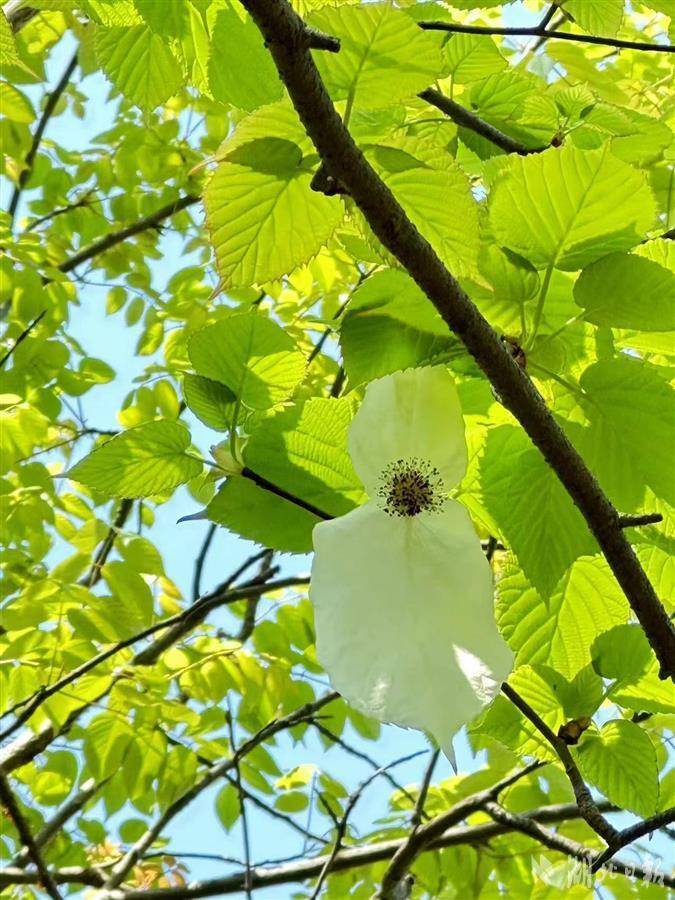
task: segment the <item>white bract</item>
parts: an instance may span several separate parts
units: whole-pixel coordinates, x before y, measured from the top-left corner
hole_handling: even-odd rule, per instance
[[[447,496],[466,472],[467,452],[462,415],[454,380],[443,366],[402,371],[370,383],[350,429],[348,443],[353,465],[371,498],[364,505],[339,518],[316,525],[313,533],[314,551],[310,592],[315,611],[318,657],[336,689],[358,710],[383,722],[421,729],[432,734],[453,763],[452,736],[490,701],[512,667],[512,654],[498,633],[494,620],[492,573],[465,508]]]

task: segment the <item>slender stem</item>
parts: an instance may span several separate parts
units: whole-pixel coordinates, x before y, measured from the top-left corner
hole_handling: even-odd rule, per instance
[[[17,348],[30,334],[40,322],[48,310],[44,309],[39,315],[35,317],[27,327],[21,332],[7,352],[2,357],[0,360],[0,369],[2,369],[7,361],[8,361]]]
[[[36,156],[46,127],[61,97],[68,85],[78,62],[78,57],[76,52],[71,59],[60,80],[54,89],[49,95],[39,122],[30,148],[25,159],[25,166],[20,175],[9,204],[8,211],[10,218],[10,223],[13,222],[21,194],[32,173]]]
[[[541,285],[533,320],[532,331],[523,349],[527,351],[532,347],[533,343],[536,338],[541,321],[544,306],[555,264],[551,263],[547,268]]]

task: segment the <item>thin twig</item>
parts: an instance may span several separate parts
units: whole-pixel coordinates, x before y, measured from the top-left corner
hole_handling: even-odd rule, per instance
[[[659,513],[651,513],[649,514],[625,515],[619,516],[619,523],[621,528],[637,527],[646,525],[657,524],[663,521],[663,516]]]
[[[543,765],[541,761],[536,761],[506,776],[487,789],[476,793],[456,803],[447,811],[411,833],[395,853],[382,879],[380,891],[376,896],[376,900],[394,900],[399,885],[404,879],[410,867],[421,853],[425,850],[449,828],[456,825],[472,813],[478,811],[488,801],[498,799],[500,794],[507,788]]]
[[[8,209],[11,224],[14,218],[21,194],[33,171],[34,163],[45,129],[63,93],[67,87],[78,62],[77,51],[71,59],[60,80],[54,89],[49,95],[34,135],[32,143],[25,159],[25,163],[13,192]]]
[[[245,798],[242,787],[240,768],[237,760],[234,767],[234,776],[233,780],[238,796],[242,828],[242,835],[245,865],[245,874],[244,891],[248,900],[252,898],[251,871],[251,849]],[[236,744],[233,718],[229,696],[227,702],[227,712],[226,719],[228,730],[231,750],[236,755]]]
[[[601,813],[591,794],[565,741],[556,735],[537,713],[520,695],[512,686],[505,682],[501,686],[502,692],[535,727],[540,734],[546,739],[561,761],[573,789],[581,815],[587,823],[609,846],[613,846],[619,836],[619,832],[609,823]]]
[[[440,749],[438,748],[433,751],[430,759],[426,767],[419,793],[411,819],[411,824],[412,830],[414,833],[426,817],[424,809],[432,777],[440,756]]]
[[[40,877],[40,881],[45,891],[55,900],[61,900],[61,896],[55,883],[46,866],[26,820],[4,774],[0,773],[0,803],[7,812],[17,830],[20,840],[27,851],[35,866]]]
[[[193,579],[192,593],[193,601],[197,601],[201,594],[201,579],[206,557],[216,532],[217,527],[217,523],[211,523],[195,563]]]
[[[320,873],[310,900],[317,900],[321,892],[324,883],[329,874],[342,845],[345,835],[349,818],[362,794],[370,784],[386,771],[429,752],[422,750],[402,757],[376,770],[351,793],[347,800],[343,814],[337,822],[336,829],[336,834],[332,850],[325,863]],[[329,806],[323,801],[326,809],[332,814]]]
[[[4,367],[5,363],[9,360],[18,347],[32,332],[46,314],[47,309],[43,309],[20,334],[6,353],[2,357],[0,360],[0,370]]]
[[[102,568],[105,564],[112,550],[118,534],[126,522],[132,510],[134,501],[130,499],[122,499],[114,520],[95,557],[90,569],[81,581],[81,585],[91,588],[96,585],[102,576]]]
[[[538,26],[532,27],[504,27],[478,26],[429,20],[418,22],[419,27],[423,29],[456,33],[499,36],[517,36],[542,38],[546,40],[562,40],[606,46],[622,49],[632,49],[644,51],[665,52],[670,53],[675,52],[675,45],[650,43],[603,37],[598,36],[542,29]]]

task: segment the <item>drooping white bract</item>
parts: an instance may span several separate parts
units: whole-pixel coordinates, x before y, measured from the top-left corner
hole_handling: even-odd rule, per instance
[[[348,442],[353,465],[371,499],[345,516],[316,525],[313,533],[314,551],[310,592],[315,611],[318,657],[335,687],[355,708],[380,721],[421,729],[432,734],[451,760],[453,734],[489,702],[512,667],[512,654],[499,635],[494,621],[492,573],[465,508],[446,496],[466,472],[467,452],[462,415],[454,380],[443,366],[402,371],[369,383],[362,404],[351,425]]]

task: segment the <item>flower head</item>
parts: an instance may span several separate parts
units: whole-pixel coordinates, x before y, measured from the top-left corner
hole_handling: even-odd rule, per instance
[[[316,525],[310,594],[315,610],[318,656],[337,690],[356,708],[381,721],[422,729],[433,734],[452,761],[452,736],[492,698],[512,665],[512,655],[498,634],[494,619],[491,571],[465,508],[447,495],[466,472],[467,453],[461,409],[454,381],[444,366],[402,371],[370,383],[352,424],[348,442],[353,464],[371,499],[345,516]]]

